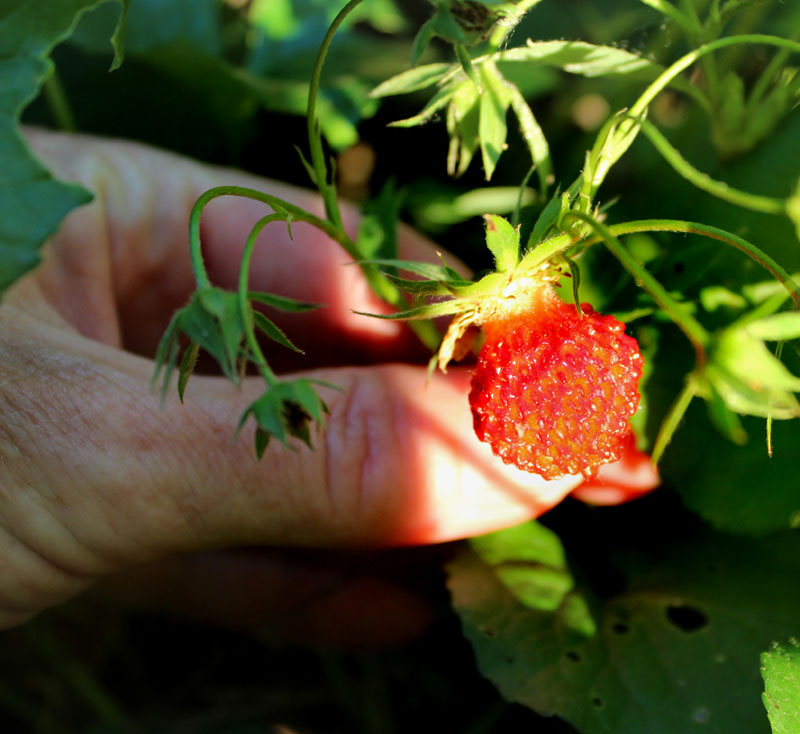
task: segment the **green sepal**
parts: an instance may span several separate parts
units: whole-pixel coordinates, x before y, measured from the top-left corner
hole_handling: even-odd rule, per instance
[[[263,314],[257,311],[252,311],[252,317],[255,326],[271,340],[300,354],[306,353],[296,346],[277,325]]]
[[[486,224],[486,245],[494,257],[496,272],[507,273],[513,271],[519,263],[520,233],[504,218],[493,214],[488,214],[484,216]]]
[[[304,379],[280,382],[271,386],[256,400],[249,405],[240,417],[236,432],[240,433],[248,418],[253,417],[256,423],[255,442],[256,454],[260,460],[273,437],[290,449],[289,439],[293,437],[299,439],[311,448],[310,425],[312,421],[321,426],[325,424],[325,415],[329,412],[326,405],[313,388],[313,384],[319,384],[328,387],[336,387],[320,381]]]
[[[442,316],[450,315],[468,310],[471,306],[469,301],[459,299],[426,305],[418,306],[404,311],[387,314],[377,314],[358,311],[354,311],[355,314],[370,316],[387,320],[413,320],[430,319]]]
[[[480,90],[478,134],[482,160],[486,181],[490,180],[506,145],[507,133],[507,112],[511,102],[506,89],[507,84],[492,61],[485,61],[480,67],[482,86]]]
[[[321,304],[301,301],[291,298],[263,292],[248,291],[248,299],[285,312],[295,313],[308,311],[320,308],[326,304]]]
[[[403,278],[390,274],[385,274],[388,279],[405,293],[416,296],[458,296],[465,285],[459,281],[423,280],[412,280]]]
[[[424,53],[434,35],[435,21],[433,17],[425,22],[420,28],[413,41],[411,53],[411,58],[410,62],[412,67],[416,65]]]
[[[792,393],[800,390],[800,379],[792,374],[779,359],[774,356],[762,341],[755,338],[742,329],[727,329],[716,338],[709,349],[709,361],[703,370],[698,381],[699,394],[707,399],[711,398],[709,390],[716,391],[729,409],[737,413],[779,419],[787,419],[800,416],[800,404]]]
[[[244,325],[242,321],[237,294],[214,287],[209,286],[198,290],[193,296],[188,306],[179,312],[178,328],[201,347],[216,359],[226,377],[238,385],[239,379],[237,365],[241,347],[244,337]]]
[[[377,98],[400,94],[410,93],[424,89],[438,82],[453,68],[452,64],[446,63],[432,63],[413,68],[400,73],[381,83],[369,93],[370,97]]]
[[[472,282],[462,278],[460,274],[452,268],[446,264],[438,265],[431,263],[394,259],[381,258],[359,261],[359,264],[371,264],[380,266],[391,267],[418,275],[425,279],[434,280],[450,281],[464,285],[470,284]]]
[[[761,671],[765,686],[762,700],[767,711],[773,734],[792,734],[797,731],[797,727],[800,722],[800,641],[791,637],[788,641],[781,643],[774,643],[771,649],[761,655]]]
[[[428,121],[441,109],[451,101],[458,87],[457,85],[449,85],[439,90],[428,102],[422,110],[417,114],[411,117],[399,120],[389,123],[389,127],[409,128],[415,126],[420,125]]]

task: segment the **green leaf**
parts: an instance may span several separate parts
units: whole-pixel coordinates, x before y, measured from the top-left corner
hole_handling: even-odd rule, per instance
[[[362,207],[362,218],[359,224],[356,241],[358,250],[365,259],[381,258],[388,259],[396,257],[397,253],[397,226],[404,197],[402,193],[398,191],[394,179],[389,179],[384,185],[378,195],[364,203]]]
[[[581,41],[535,41],[528,39],[526,46],[513,48],[500,52],[496,61],[504,63],[525,63],[538,62],[559,68],[569,73],[590,77],[613,75],[624,76],[645,80],[655,79],[660,73],[664,71],[664,67],[649,60],[620,48],[592,44]]]
[[[796,734],[800,729],[800,643],[794,638],[780,644],[774,644],[770,650],[761,655],[761,670],[765,685],[765,691],[762,697],[768,714],[773,734]]]
[[[300,349],[295,345],[289,339],[281,329],[263,314],[257,311],[253,311],[252,314],[255,326],[263,332],[270,339],[300,354],[304,354],[304,351]]]
[[[455,300],[448,301],[415,307],[407,310],[388,314],[375,314],[358,311],[354,311],[354,313],[387,320],[413,320],[430,319],[442,316],[451,315],[465,310],[469,307],[467,303]]]
[[[492,680],[506,699],[528,706],[543,715],[559,715],[583,734],[639,733],[670,734],[701,730],[723,734],[762,734],[768,730],[754,673],[761,653],[771,640],[796,633],[800,628],[800,587],[795,583],[800,571],[800,537],[790,532],[758,541],[729,537],[687,527],[673,528],[675,534],[646,533],[647,522],[659,524],[658,512],[643,512],[636,519],[646,525],[632,527],[614,538],[617,549],[606,559],[603,547],[594,548],[593,564],[605,564],[605,573],[615,579],[613,586],[596,595],[584,582],[569,589],[569,579],[592,577],[592,565],[567,570],[560,562],[561,552],[550,537],[544,540],[544,552],[537,550],[535,532],[511,539],[499,558],[485,552],[480,541],[450,564],[448,584],[467,639],[472,643],[481,673]],[[562,574],[560,583],[547,583],[543,569]],[[519,543],[519,556],[514,559],[513,544]]]
[[[797,447],[800,443],[800,421],[795,420],[776,423],[773,428],[773,457],[767,455],[764,420],[745,417],[741,419],[742,429],[750,437],[743,445],[735,446],[709,424],[709,418],[698,400],[689,409],[681,426],[674,436],[659,466],[664,483],[677,489],[685,505],[720,530],[750,535],[759,535],[791,527],[800,515],[800,485],[797,481]]]
[[[431,263],[394,259],[373,259],[362,261],[364,264],[370,264],[391,267],[410,272],[430,280],[452,281],[465,285],[470,284],[470,281],[465,280],[454,270],[446,265],[438,265]]]
[[[776,418],[789,418],[800,415],[800,406],[791,393],[800,390],[800,378],[794,376],[779,359],[774,356],[764,344],[743,329],[732,328],[724,331],[713,344],[709,356],[709,362],[703,372],[703,377],[712,384],[729,407],[738,413],[763,416],[771,415]]]
[[[519,262],[519,231],[506,220],[498,215],[485,215],[486,227],[486,243],[494,258],[496,271],[503,273],[511,272]]]
[[[794,339],[800,337],[800,312],[784,312],[754,321],[749,322],[744,328],[748,335],[756,339],[767,341],[777,341]]]
[[[510,101],[503,78],[492,63],[487,61],[480,66],[482,89],[480,94],[479,119],[479,136],[482,159],[486,181],[490,180],[499,159],[506,145],[507,129],[506,117]]]
[[[26,0],[6,0],[0,7],[0,103],[0,190],[3,194],[0,198],[0,294],[12,283],[39,263],[39,249],[44,241],[54,233],[64,216],[74,208],[91,200],[91,194],[81,187],[56,181],[33,155],[19,130],[19,119],[24,108],[37,94],[42,85],[53,72],[53,65],[49,58],[53,48],[73,32],[80,17],[87,11],[101,4],[102,0],[51,0],[33,3]],[[119,0],[122,10],[112,41],[115,51],[114,67],[121,63],[126,1]]]
[[[258,302],[281,311],[294,313],[314,310],[323,306],[325,304],[320,304],[301,301],[284,296],[269,293],[253,291],[248,291],[248,298],[252,301]]]

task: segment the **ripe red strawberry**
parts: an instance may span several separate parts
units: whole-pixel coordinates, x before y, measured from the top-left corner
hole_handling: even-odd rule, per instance
[[[624,334],[624,324],[612,317],[595,313],[587,304],[582,306],[583,315],[572,305],[560,301],[547,281],[529,280],[512,298],[506,299],[481,318],[486,337],[473,376],[469,398],[477,436],[488,443],[503,461],[552,480],[567,474],[594,475],[600,465],[619,459],[630,431],[628,421],[638,407],[642,359],[636,340]]]

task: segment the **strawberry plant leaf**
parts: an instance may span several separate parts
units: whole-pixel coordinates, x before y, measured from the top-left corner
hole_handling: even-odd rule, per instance
[[[18,126],[21,113],[54,71],[49,57],[54,47],[70,35],[85,12],[101,4],[105,0],[70,0],[66,2],[32,3],[21,0],[9,0],[0,7],[0,87],[3,91],[0,101],[0,159],[3,163],[0,173],[0,187],[7,194],[0,197],[0,294],[12,283],[39,263],[39,247],[52,234],[69,211],[91,200],[91,194],[82,187],[57,181],[34,156],[22,136]],[[119,0],[122,9],[111,42],[115,52],[112,69],[121,63],[127,0]]]
[[[478,133],[485,176],[487,181],[491,179],[499,159],[506,145],[507,131],[506,117],[510,102],[509,96],[505,88],[505,82],[492,62],[487,61],[480,66],[482,87],[480,92]],[[464,170],[466,165],[459,169]]]
[[[759,734],[768,730],[755,675],[760,653],[772,640],[797,633],[800,590],[794,582],[800,570],[800,538],[790,532],[757,541],[732,538],[688,526],[677,529],[679,535],[650,537],[638,530],[621,531],[611,552],[596,546],[593,561],[606,552],[617,591],[595,594],[587,583],[583,567],[567,567],[552,537],[542,537],[541,532],[501,531],[498,537],[480,540],[450,564],[448,584],[465,633],[474,648],[481,672],[492,680],[508,700],[522,703],[545,715],[559,715],[582,733],[639,732],[674,734],[705,725],[705,730],[729,734]],[[657,511],[646,516],[639,509],[636,523],[659,522]]]
[[[450,139],[447,161],[447,171],[450,176],[459,176],[466,171],[474,155],[480,144],[481,137],[480,128],[480,102],[481,96],[479,90],[471,80],[465,80],[456,87],[449,104],[446,119],[447,128]]]
[[[768,714],[773,734],[793,734],[800,730],[800,643],[793,637],[786,642],[773,645],[769,651],[761,655],[761,670],[765,685],[765,691],[762,698]]]

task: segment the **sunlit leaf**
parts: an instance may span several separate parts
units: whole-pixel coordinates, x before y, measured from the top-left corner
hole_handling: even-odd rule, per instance
[[[800,644],[795,637],[786,642],[773,645],[769,651],[761,655],[761,670],[765,685],[763,699],[772,727],[772,734],[796,734],[800,729]]]

